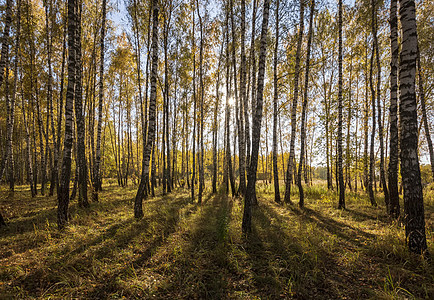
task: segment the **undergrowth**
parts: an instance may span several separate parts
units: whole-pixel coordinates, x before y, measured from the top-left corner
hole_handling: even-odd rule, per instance
[[[58,231],[56,225],[56,197],[38,196],[31,200],[25,187],[19,187],[13,196],[5,191],[1,192],[0,203],[9,225],[0,229],[0,298],[22,299],[26,298],[55,299],[67,298],[108,299],[126,298],[131,299],[274,299],[281,298],[312,299],[371,299],[434,299],[434,269],[431,262],[409,253],[405,245],[404,228],[400,222],[390,220],[387,216],[379,193],[379,207],[371,207],[366,196],[360,192],[347,192],[347,210],[336,210],[337,194],[320,184],[305,188],[306,208],[298,208],[298,188],[292,187],[291,204],[277,205],[273,200],[273,186],[261,184],[258,188],[259,205],[254,208],[252,232],[247,238],[241,234],[243,199],[228,197],[224,194],[206,195],[202,204],[191,203],[188,190],[177,189],[169,195],[156,197],[143,201],[144,217],[135,221],[132,211],[136,187],[105,186],[98,203],[92,203],[89,209],[80,209],[74,201],[71,206],[71,220],[65,231]],[[433,236],[434,207],[432,187],[425,188],[427,236],[430,253],[434,253]]]

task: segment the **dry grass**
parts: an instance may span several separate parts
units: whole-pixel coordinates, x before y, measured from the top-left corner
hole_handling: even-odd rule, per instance
[[[184,299],[266,299],[287,298],[308,299],[371,298],[394,299],[405,298],[434,299],[434,269],[431,263],[411,254],[406,250],[403,226],[386,218],[384,207],[372,208],[363,194],[347,193],[347,211],[336,210],[336,194],[327,191],[322,184],[306,189],[306,209],[300,209],[295,205],[280,206],[273,203],[272,186],[259,186],[259,206],[254,209],[252,234],[247,239],[241,235],[242,205],[240,199],[233,199],[221,194],[206,197],[203,205],[191,204],[187,191],[178,190],[167,196],[146,200],[144,204],[144,218],[137,222],[132,215],[132,203],[136,187],[121,188],[114,186],[106,186],[99,203],[92,203],[88,210],[79,209],[74,202],[71,207],[72,220],[66,230],[59,232],[56,228],[55,198],[39,196],[33,200],[28,197],[28,191],[22,186],[12,198],[4,190],[0,195],[0,204],[8,220],[8,227],[0,229],[0,298],[39,298],[43,299],[78,298],[105,299],[131,298]],[[425,192],[427,221],[427,232],[430,252],[434,253],[433,237],[434,205],[432,188],[428,187]],[[294,187],[293,201],[297,202],[297,191]]]

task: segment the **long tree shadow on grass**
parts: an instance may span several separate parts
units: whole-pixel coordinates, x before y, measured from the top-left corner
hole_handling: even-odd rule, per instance
[[[387,223],[390,219],[387,215],[381,212],[380,211],[379,213],[377,208],[375,212],[376,213],[375,215],[367,213],[350,208],[347,208],[343,211],[349,213],[347,214],[356,221],[358,222],[373,221],[379,221],[383,223]]]
[[[330,233],[359,247],[366,247],[366,241],[375,239],[377,237],[373,234],[369,233],[345,223],[335,220],[309,208],[300,209],[293,206],[289,206],[290,210],[301,218],[305,222],[315,223],[322,228],[326,230]]]
[[[179,211],[190,202],[188,197],[181,197],[167,196],[159,199],[153,199],[144,202],[145,217],[138,222],[132,217],[117,221],[107,226],[103,232],[94,237],[77,241],[72,249],[68,244],[58,248],[44,259],[44,263],[39,263],[38,267],[13,281],[11,286],[18,286],[28,294],[36,297],[40,296],[49,289],[51,294],[60,291],[66,283],[71,289],[80,285],[83,280],[92,282],[96,285],[105,283],[107,279],[105,276],[106,272],[112,272],[118,267],[116,264],[129,257],[118,257],[125,248],[146,248],[155,248],[162,243],[168,234],[175,231],[179,218]],[[103,269],[100,264],[106,264]]]
[[[229,267],[228,254],[230,250],[228,228],[231,218],[233,204],[232,200],[228,200],[226,195],[218,194],[202,205],[200,210],[188,220],[188,227],[183,229],[180,234],[172,237],[171,242],[165,249],[160,249],[153,259],[146,264],[143,272],[147,272],[147,268],[161,275],[163,279],[155,286],[146,291],[147,296],[159,299],[223,299],[228,292],[229,279],[233,270]]]
[[[295,236],[291,236],[280,227],[280,220],[281,216],[272,211],[268,210],[267,205],[261,205],[255,208],[253,215],[252,232],[246,241],[246,249],[252,266],[253,278],[253,285],[258,295],[265,298],[310,298],[314,296],[313,292],[324,288],[323,276],[318,268],[318,263],[316,255],[307,249],[299,242]]]
[[[170,206],[158,205],[155,206],[155,214],[144,218],[132,226],[136,236],[140,235],[140,242],[134,246],[133,255],[130,260],[126,261],[122,267],[109,271],[106,276],[102,276],[93,289],[86,294],[86,297],[93,299],[109,298],[110,296],[119,292],[122,294],[129,294],[123,291],[118,282],[119,278],[124,278],[131,275],[131,270],[139,269],[143,267],[157,250],[160,247],[165,243],[169,236],[177,231],[180,220],[186,218],[197,210],[198,204],[191,205],[189,197],[177,197]],[[104,250],[112,253],[121,251],[122,245],[129,246],[131,243],[124,243],[132,239],[127,232],[126,236],[121,235],[114,242],[119,245],[114,247],[110,250]],[[171,194],[163,197],[162,201],[167,201],[176,194]],[[190,205],[186,211],[181,216],[180,211],[184,209],[186,205]],[[101,252],[96,255],[102,255]],[[108,257],[109,254],[102,257]]]
[[[254,211],[253,228],[247,248],[256,275],[255,284],[258,288],[260,295],[266,297],[271,294],[273,298],[283,297],[331,299],[341,298],[345,295],[356,298],[373,296],[367,288],[356,290],[348,288],[355,284],[359,284],[358,270],[353,270],[351,265],[344,268],[338,262],[338,256],[323,244],[328,235],[335,235],[345,242],[350,251],[354,251],[350,245],[354,243],[362,246],[357,237],[373,238],[373,235],[326,217],[315,211],[293,209],[298,219],[292,219],[293,215],[284,216],[276,211],[273,204],[263,203]],[[342,232],[347,230],[354,231],[355,235]],[[312,228],[309,224],[316,224]]]
[[[55,230],[57,217],[57,208],[46,208],[38,204],[39,210],[35,209],[26,213],[22,216],[17,216],[11,219],[7,226],[0,229],[0,235],[2,239],[0,243],[0,248],[6,249],[0,255],[0,259],[4,258],[43,246],[47,242],[47,238],[45,232],[50,233],[50,238],[60,237],[62,234]],[[89,208],[79,208],[75,200],[70,206],[70,215],[72,218],[71,223],[80,225],[84,225],[90,219],[98,218],[98,215],[105,212],[110,213],[116,212],[125,208],[128,204],[128,200],[116,198],[107,201],[103,201],[96,203],[91,203]],[[41,199],[44,204],[52,206],[53,197]],[[105,194],[106,198],[114,194]],[[28,204],[33,206],[32,202]]]
[[[0,233],[2,237],[14,236],[35,230],[35,226],[37,227],[44,226],[48,223],[55,223],[57,219],[57,200],[56,196],[38,196],[34,198],[28,198],[26,193],[21,192],[20,195],[16,195],[17,200],[13,204],[15,213],[8,221],[8,226],[3,227],[0,229]],[[97,203],[90,203],[90,208],[82,209],[78,207],[76,198],[71,201],[69,208],[71,216],[73,216],[78,213],[81,215],[85,215],[110,209],[117,208],[128,201],[118,196],[125,195],[125,191],[120,192],[115,189],[118,187],[112,186],[105,186],[104,197],[110,199],[109,201],[103,200]]]

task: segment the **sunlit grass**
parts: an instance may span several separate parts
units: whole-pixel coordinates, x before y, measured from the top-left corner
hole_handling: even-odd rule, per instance
[[[258,189],[259,206],[253,209],[253,232],[248,238],[241,234],[243,199],[228,197],[222,194],[211,196],[205,195],[203,204],[190,203],[189,191],[179,189],[166,196],[160,196],[144,201],[144,218],[138,221],[134,219],[132,211],[136,187],[105,186],[98,203],[92,203],[89,209],[79,209],[74,201],[71,206],[71,221],[64,231],[58,231],[56,225],[56,197],[39,197],[31,199],[26,187],[19,187],[12,198],[5,192],[1,193],[0,202],[7,218],[8,227],[0,229],[0,298],[119,298],[212,299],[233,298],[237,299],[314,298],[321,299],[354,298],[380,298],[385,299],[408,298],[433,298],[434,269],[431,262],[409,253],[405,245],[404,229],[400,223],[389,219],[385,212],[382,199],[378,197],[379,207],[371,207],[365,193],[347,192],[347,210],[337,210],[337,195],[322,183],[316,183],[313,187],[304,186],[306,200],[304,209],[298,208],[298,188],[293,185],[291,198],[294,205],[279,205],[274,202],[273,185],[259,184]],[[429,187],[425,189],[427,234],[430,252],[434,254],[433,235],[433,190]]]

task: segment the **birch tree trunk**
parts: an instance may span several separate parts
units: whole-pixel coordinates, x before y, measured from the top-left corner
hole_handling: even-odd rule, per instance
[[[77,133],[76,131],[77,142],[77,160],[79,172],[78,177],[78,202],[80,207],[88,207],[89,205],[87,194],[87,183],[88,175],[86,155],[85,136],[85,121],[83,111],[82,98],[82,60],[81,23],[81,19],[82,3],[78,0],[76,8],[77,12],[76,16],[77,20],[76,27],[77,32],[76,35],[76,65],[75,100],[74,98]]]
[[[65,129],[64,146],[62,164],[61,173],[57,198],[58,200],[57,223],[60,229],[64,228],[69,218],[68,208],[69,204],[69,189],[71,170],[71,156],[73,140],[73,106],[75,90],[76,76],[76,49],[75,49],[77,21],[76,10],[76,0],[68,0],[68,80],[66,96],[65,111]]]
[[[381,103],[380,99],[381,95],[381,74],[380,55],[378,42],[377,31],[377,13],[376,0],[372,0],[372,7],[373,11],[372,20],[372,24],[374,44],[376,54],[377,76],[377,89],[376,94],[377,98],[378,120],[379,138],[380,144],[380,179],[385,199],[386,208],[389,213],[390,200],[389,202],[389,194],[386,181],[384,166],[384,149],[383,128],[383,124],[381,119],[382,115]]]
[[[343,105],[342,92],[343,86],[342,81],[342,0],[339,0],[338,5],[338,29],[339,35],[338,58],[338,73],[339,71],[338,80],[338,139],[337,143],[338,157],[338,165],[339,187],[338,185],[339,193],[339,200],[338,209],[345,209],[345,188],[343,172],[343,162],[342,135],[342,128],[343,118],[342,113]]]
[[[3,34],[2,41],[1,55],[0,62],[0,87],[3,82],[5,74],[5,69],[8,63],[9,41],[10,27],[12,20],[11,16],[12,14],[12,0],[6,0],[6,4],[5,21]]]
[[[203,191],[205,186],[204,175],[204,139],[203,135],[204,123],[204,92],[203,69],[203,27],[202,18],[200,14],[199,7],[199,1],[197,1],[197,12],[199,20],[200,32],[200,44],[199,65],[200,91],[200,126],[199,130],[200,138],[199,136],[200,144],[199,169],[199,186],[198,199],[198,203],[202,202]]]
[[[285,193],[284,202],[287,203],[291,203],[291,185],[293,177],[293,173],[295,166],[293,163],[295,155],[295,147],[296,125],[296,115],[298,102],[299,86],[300,60],[302,43],[304,28],[304,0],[300,0],[300,8],[299,29],[296,54],[295,61],[295,67],[294,90],[294,95],[291,110],[291,130],[290,147],[290,151],[287,169],[287,177]]]
[[[96,159],[93,172],[94,172],[93,195],[93,201],[98,202],[98,193],[101,189],[102,185],[102,181],[100,169],[101,161],[101,145],[102,123],[103,114],[104,88],[104,58],[105,46],[104,42],[105,38],[106,14],[106,0],[103,0],[102,5],[102,22],[101,27],[100,46],[101,50],[100,55],[99,83],[99,92],[98,115],[97,133],[96,152]],[[141,93],[140,76],[139,78],[139,89],[140,101],[141,99]],[[140,75],[140,58],[138,58],[138,71]]]
[[[6,147],[0,168],[0,181],[8,164],[8,174],[10,185],[10,190],[14,191],[14,170],[13,147],[13,142],[12,140],[13,136],[14,118],[15,100],[17,80],[18,57],[19,47],[20,24],[19,21],[19,8],[17,17],[18,19],[16,40],[15,47],[14,81],[13,90],[12,95],[9,95],[9,83],[8,79],[9,65],[9,28],[11,20],[11,9],[12,1],[7,1],[6,6],[6,16],[5,27],[2,44],[2,49],[0,65],[0,75],[1,73],[0,87],[3,80],[5,81],[6,115],[7,113],[6,128]],[[2,222],[3,220],[1,217],[0,226]]]
[[[353,52],[350,53],[351,59],[350,57],[349,76],[349,82],[347,108],[347,128],[346,143],[345,166],[345,185],[349,187],[350,191],[352,191],[351,176],[351,156],[350,152],[351,146],[351,137],[350,139],[351,132],[352,110],[352,80],[353,58]]]
[[[256,20],[257,0],[253,0],[252,22],[251,29],[251,35],[250,58],[251,62],[249,65],[251,77],[251,114],[254,115],[254,111],[256,108],[256,54],[255,49],[256,27]],[[246,127],[246,160],[247,164],[246,171],[248,177],[248,173],[250,166],[251,144],[250,133],[250,129]],[[246,126],[249,126],[249,119],[246,119]],[[256,202],[256,196],[253,201]]]
[[[25,104],[23,88],[23,81],[21,76],[20,75],[21,91],[21,102],[23,118],[23,123],[25,131],[26,139],[26,152],[28,171],[28,177],[30,188],[32,198],[36,196],[36,187],[34,183],[33,164],[33,162],[31,152],[31,142],[27,117],[27,114],[25,108]]]
[[[310,11],[309,27],[307,44],[306,63],[305,77],[304,88],[304,92],[302,110],[301,124],[300,157],[298,173],[298,178],[297,182],[299,190],[299,206],[304,208],[304,193],[302,183],[302,168],[305,158],[305,150],[306,132],[305,123],[308,100],[309,74],[310,59],[313,25],[313,18],[315,6],[315,0],[311,0]]]
[[[263,99],[264,81],[266,57],[268,22],[269,16],[270,0],[264,0],[263,15],[263,19],[260,44],[259,61],[257,92],[257,96],[255,112],[253,117],[252,132],[252,147],[251,160],[248,175],[247,191],[245,196],[242,226],[242,232],[246,234],[251,232],[252,214],[252,201],[256,194],[255,193],[256,177],[259,149],[263,104]]]
[[[239,117],[240,121],[239,140],[239,168],[240,178],[239,195],[245,195],[246,189],[246,144],[245,131],[246,127],[245,122],[245,118],[248,117],[246,108],[247,104],[246,85],[246,78],[247,74],[246,69],[245,41],[245,35],[246,27],[245,23],[246,15],[245,0],[241,0],[241,54],[240,77],[240,102]],[[233,0],[230,1],[233,3]]]
[[[9,166],[9,174],[10,190],[14,191],[15,180],[14,176],[14,172],[15,166],[13,154],[13,141],[12,143],[14,125],[15,115],[15,104],[17,92],[18,78],[18,66],[20,62],[21,54],[20,49],[21,27],[21,0],[17,0],[17,13],[16,17],[17,21],[16,27],[15,48],[15,57],[14,68],[13,72],[14,76],[13,89],[11,97],[9,115],[8,121],[7,140],[9,151],[9,156],[8,160]]]
[[[434,181],[434,154],[433,145],[430,133],[426,108],[426,104],[424,87],[424,83],[421,65],[419,48],[418,47],[417,56],[417,62],[418,82],[419,94],[421,105],[422,113],[422,117],[425,135],[427,141],[430,159],[432,176],[432,177]]]
[[[149,125],[148,129],[144,159],[142,165],[142,172],[138,190],[135,198],[134,211],[134,216],[137,218],[143,218],[143,212],[142,203],[146,187],[147,174],[149,174],[149,165],[150,157],[155,138],[156,115],[157,79],[158,51],[158,20],[159,8],[157,0],[152,0],[153,15],[152,38],[152,55],[151,76],[150,81],[151,85],[151,89],[149,105]],[[145,137],[143,137],[144,141]]]
[[[226,32],[224,32],[222,37],[222,41],[220,50],[219,54],[217,71],[216,92],[216,100],[214,109],[213,120],[213,167],[212,188],[212,192],[215,193],[217,192],[217,173],[218,169],[217,162],[217,158],[218,128],[218,115],[220,100],[220,95],[219,91],[220,85],[220,73],[223,51],[224,43]]]
[[[48,79],[47,82],[47,98],[49,113],[47,121],[47,129],[48,127],[48,119],[51,119],[51,125],[53,145],[53,154],[56,158],[58,149],[56,143],[56,129],[54,123],[53,100],[53,90],[52,83],[53,85],[52,65],[51,52],[52,48],[51,33],[50,25],[49,21],[51,17],[53,7],[51,1],[47,0],[44,5],[45,5],[46,30],[47,48]],[[49,195],[51,197],[54,193],[54,189],[57,184],[57,165],[53,165],[51,169],[51,175]],[[48,129],[47,131],[47,138],[48,136]],[[48,150],[48,143],[47,148]]]
[[[45,195],[46,173],[46,164],[44,152],[44,147],[43,138],[45,134],[44,132],[40,106],[39,99],[38,77],[33,74],[35,74],[36,56],[35,41],[35,37],[32,32],[28,31],[28,38],[30,42],[30,80],[32,103],[36,104],[36,111],[37,123],[39,134],[39,146],[40,150],[39,152],[41,164],[41,194]],[[38,168],[37,169],[36,136],[35,125],[33,125],[33,137],[34,146],[35,154],[34,153],[35,161],[35,168],[34,172],[35,178],[34,177],[35,186],[37,186]],[[32,12],[30,11],[30,7],[27,3],[27,23],[34,25]],[[35,112],[33,112],[33,124],[35,123]]]
[[[425,229],[424,208],[420,169],[418,156],[417,113],[417,106],[415,88],[416,67],[418,40],[417,34],[415,4],[414,0],[400,0],[399,14],[401,25],[402,45],[400,57],[399,87],[400,95],[400,106],[399,104],[401,135],[400,140],[401,150],[400,154],[401,162],[401,171],[404,193],[404,215],[405,229],[408,246],[410,251],[419,254],[423,254],[427,248]]]
[[[60,81],[59,102],[58,107],[57,130],[57,140],[56,144],[57,148],[57,157],[54,158],[54,163],[56,171],[57,180],[56,181],[56,186],[57,194],[59,191],[59,166],[61,151],[61,139],[62,119],[64,104],[63,105],[64,95],[64,87],[66,52],[67,44],[66,46],[66,41],[68,29],[67,22],[68,24],[68,17],[67,13],[68,7],[68,3],[65,6],[65,14],[63,15],[64,21],[63,39],[62,54],[61,70]]]
[[[371,133],[370,148],[369,171],[368,188],[369,198],[372,206],[377,206],[373,188],[373,184],[375,179],[375,163],[374,165],[375,159],[374,147],[375,139],[376,124],[375,115],[376,114],[375,107],[375,92],[373,84],[373,63],[375,52],[375,48],[373,46],[370,60],[369,83],[371,92],[372,116],[372,124]],[[372,11],[375,10],[371,7]]]
[[[170,1],[169,3],[169,8],[167,8],[165,13],[164,30],[163,36],[164,40],[164,57],[165,55],[164,68],[165,72],[164,91],[165,100],[163,110],[164,108],[163,119],[163,159],[163,191],[171,192],[172,187],[170,161],[170,157],[169,122],[169,105],[170,107],[169,99],[170,93],[169,86],[169,82],[168,53],[168,40],[169,36],[171,15],[172,11],[172,6]]]
[[[193,7],[193,24],[192,37],[193,35],[192,41],[193,63],[193,126],[192,149],[192,163],[191,192],[191,200],[193,203],[195,196],[195,191],[196,163],[195,159],[196,159],[196,117],[197,112],[196,97],[196,83],[195,79],[196,75],[196,61],[195,52],[196,54],[195,45],[195,13]]]
[[[363,163],[364,185],[365,190],[369,193],[370,187],[369,182],[370,178],[369,167],[370,161],[368,161],[369,136],[368,133],[369,113],[368,84],[369,80],[368,69],[368,47],[365,47],[365,79],[364,77],[365,85],[365,90],[364,113],[364,118],[363,122],[364,132],[364,148]],[[366,39],[366,43],[368,43],[367,38]]]
[[[225,21],[227,35],[226,33],[226,100],[225,123],[225,155],[224,178],[224,184],[226,188],[226,193],[230,192],[229,191],[229,182],[230,182],[232,194],[233,198],[236,194],[235,185],[235,181],[232,168],[231,150],[230,135],[230,129],[231,109],[229,103],[229,98],[231,97],[230,80],[231,82],[230,71],[230,66],[229,43],[229,11],[226,7],[226,23]]]
[[[246,5],[245,0],[242,0],[241,3],[241,57],[241,71],[242,79],[240,84],[240,88],[241,96],[243,101],[242,103],[244,116],[243,119],[244,124],[243,133],[243,176],[246,177],[246,171],[248,167],[249,161],[247,157],[250,159],[250,155],[246,154],[250,151],[250,144],[248,147],[248,152],[247,150],[247,146],[250,142],[250,136],[249,132],[250,128],[249,124],[248,95],[248,89],[246,88],[248,79],[247,68],[246,64],[247,64],[245,49],[246,21]]]
[[[274,191],[274,199],[276,203],[281,203],[280,195],[279,180],[278,172],[279,172],[277,164],[277,127],[278,105],[278,79],[277,75],[278,55],[279,28],[279,5],[280,1],[278,0],[276,1],[275,20],[275,25],[276,37],[274,53],[274,57],[273,80],[274,88],[273,111],[273,143],[272,147],[273,159],[273,169]]]
[[[394,218],[398,218],[400,214],[399,194],[398,185],[398,173],[399,151],[397,107],[398,95],[397,96],[398,84],[398,56],[399,52],[398,39],[398,29],[397,6],[397,0],[391,0],[390,7],[390,17],[389,21],[390,25],[391,59],[390,80],[390,106],[389,110],[390,114],[390,152],[388,172],[388,177],[390,200],[390,206],[389,213]]]

